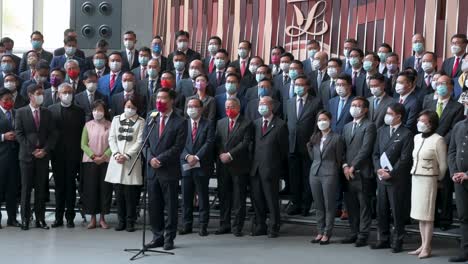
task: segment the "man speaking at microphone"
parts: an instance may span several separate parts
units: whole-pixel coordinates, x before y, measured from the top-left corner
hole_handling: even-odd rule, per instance
[[[180,155],[184,147],[187,133],[187,127],[186,120],[173,111],[173,104],[175,97],[175,91],[165,88],[161,88],[157,91],[156,102],[156,110],[150,113],[144,133],[146,137],[150,131],[150,126],[154,123],[154,128],[149,136],[148,144],[146,152],[146,161],[148,166],[147,173],[147,189],[149,197],[149,209],[150,223],[153,234],[153,240],[145,247],[150,248],[163,247],[165,251],[174,249],[174,240],[176,236],[178,216],[177,212],[178,202],[178,184],[180,177]],[[165,221],[164,210],[166,210],[168,215]]]

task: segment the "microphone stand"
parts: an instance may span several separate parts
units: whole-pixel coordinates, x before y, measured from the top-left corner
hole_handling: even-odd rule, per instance
[[[138,249],[124,249],[125,252],[136,252],[136,254],[130,258],[131,261],[136,260],[140,255],[145,256],[145,252],[151,252],[165,254],[174,255],[174,253],[172,252],[156,250],[150,249],[145,246],[146,232],[146,222],[147,200],[147,179],[144,179],[143,202],[143,223],[142,244],[142,248]],[[151,125],[147,135],[140,149],[139,150],[135,160],[133,161],[132,165],[128,174],[129,175],[131,174],[137,161],[141,158],[143,152],[149,140],[149,138],[156,124],[155,120],[156,116],[151,120],[153,121]]]

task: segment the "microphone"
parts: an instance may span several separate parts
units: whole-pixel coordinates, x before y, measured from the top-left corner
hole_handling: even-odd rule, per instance
[[[148,126],[151,126],[155,121],[156,123],[156,120],[159,114],[159,112],[152,112],[149,117],[151,118],[148,124]]]

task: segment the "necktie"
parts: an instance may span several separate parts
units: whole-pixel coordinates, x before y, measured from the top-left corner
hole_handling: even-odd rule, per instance
[[[320,88],[322,81],[322,73],[319,69],[318,71],[317,80],[317,87]]]
[[[335,81],[332,81],[330,87],[330,98],[334,97],[336,92],[335,87]]]
[[[415,61],[415,63],[414,67],[416,71],[419,71],[421,58],[417,57]]]
[[[141,75],[140,76],[141,79],[145,79],[146,77],[146,68],[147,67],[143,66],[140,72]]]
[[[354,91],[356,86],[355,83],[357,76],[358,73],[357,72],[353,72],[352,85]]]
[[[338,121],[341,115],[342,110],[345,104],[345,100],[344,99],[340,99],[338,107],[337,119]]]
[[[263,136],[266,132],[268,127],[268,120],[264,120],[262,128],[262,134]]]
[[[209,64],[209,73],[213,73],[212,72],[214,68],[214,59],[212,56]]]
[[[298,112],[297,115],[298,119],[301,115],[303,110],[303,105],[304,107],[303,103],[303,99],[301,97],[299,100]]]
[[[161,121],[159,125],[159,137],[161,137],[165,128],[165,122],[166,116],[164,115],[161,116]]]
[[[438,102],[436,111],[438,115],[439,119],[441,117],[443,110],[443,102]]]
[[[379,105],[380,99],[379,98],[375,98],[374,103],[374,114],[376,109],[377,110]]]
[[[404,102],[402,97],[400,97],[399,102],[400,104],[404,104],[402,103]]]
[[[176,83],[180,83],[179,82],[181,78],[181,74],[182,73],[178,72],[176,74]]]
[[[12,116],[11,111],[6,111],[6,115],[7,119],[8,120],[11,127],[13,127]]]
[[[40,119],[38,110],[34,110],[34,122],[37,130],[39,130],[40,126]]]
[[[459,65],[460,59],[458,56],[455,60],[455,62],[453,66],[452,74],[452,78],[456,76],[458,67]]]
[[[149,83],[148,89],[149,97],[147,98],[151,98],[153,94],[154,86],[154,80],[150,80]]]
[[[52,97],[53,103],[56,103],[57,101],[57,91],[52,90]]]
[[[241,76],[243,77],[245,73],[246,68],[245,61],[246,60],[242,61],[241,66]]]
[[[390,137],[394,134],[395,130],[395,128],[391,128],[390,131]]]
[[[353,122],[352,133],[353,136],[354,134],[356,129],[357,123],[355,122]]]
[[[223,72],[219,71],[217,73],[217,85],[219,86],[221,83],[221,77],[222,73]]]
[[[129,67],[132,68],[133,62],[133,56],[132,51],[129,51],[128,53],[128,57]]]
[[[116,76],[116,74],[112,73],[111,75],[110,84],[109,82],[110,88],[109,86],[111,93],[114,88]]]
[[[71,79],[71,84],[73,88],[74,91],[76,91],[76,82],[72,80]]]
[[[295,84],[291,83],[289,91],[289,98],[293,98],[294,96],[294,85]]]
[[[34,80],[35,73],[36,71],[35,70],[31,70],[30,80]]]
[[[431,75],[427,75],[425,79],[426,87],[428,87],[428,89],[431,85]]]
[[[91,93],[89,95],[89,101],[90,105],[92,105],[94,101],[94,95],[95,94]]]
[[[288,81],[288,76],[287,75],[283,75],[283,85],[285,85]]]
[[[234,120],[231,120],[229,124],[229,133],[231,133],[234,127]]]
[[[96,74],[98,75],[98,78],[102,77],[102,71],[100,70],[96,70]]]
[[[192,135],[192,142],[194,141],[197,134],[198,126],[197,127],[197,122],[195,121],[193,122]]]

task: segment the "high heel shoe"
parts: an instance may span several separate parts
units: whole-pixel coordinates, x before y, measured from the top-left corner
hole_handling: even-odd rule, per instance
[[[311,242],[311,243],[315,244],[320,243],[320,242],[323,237],[324,236],[318,236],[309,242]]]
[[[330,244],[330,241],[331,237],[329,237],[323,236],[320,242],[320,245],[326,245]],[[327,238],[325,241],[324,238]]]
[[[420,254],[422,250],[422,246],[417,249],[413,251],[408,252],[409,255],[419,255]]]
[[[423,259],[430,258],[431,256],[431,249],[423,249],[419,255],[418,256],[419,259]]]

